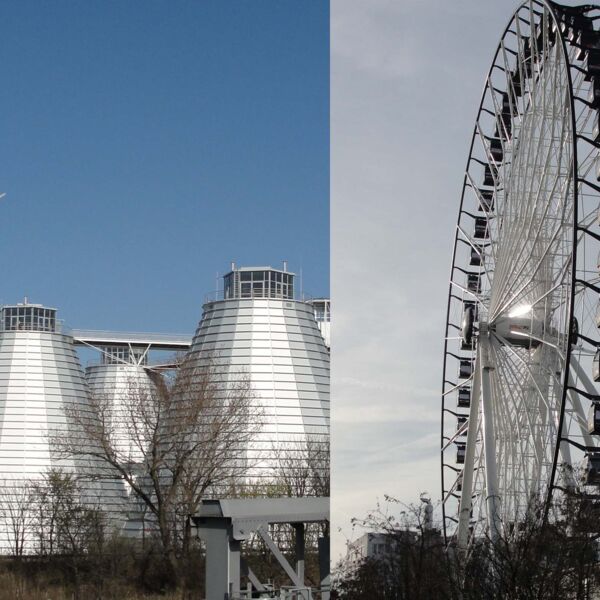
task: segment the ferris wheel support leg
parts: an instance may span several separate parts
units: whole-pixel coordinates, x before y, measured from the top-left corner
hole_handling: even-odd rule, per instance
[[[472,496],[476,442],[478,433],[477,428],[480,400],[480,390],[481,384],[479,366],[479,353],[475,365],[469,415],[469,426],[467,432],[467,437],[465,453],[465,458],[463,470],[461,495],[459,509],[457,535],[457,546],[460,551],[466,551],[469,539],[469,528],[472,505]]]
[[[491,392],[490,375],[491,367],[489,362],[488,349],[488,338],[483,334],[480,338],[480,355],[482,418],[485,467],[486,503],[490,540],[494,543],[498,540],[501,532],[500,526],[499,503],[500,498],[498,491],[496,458],[495,433]]]

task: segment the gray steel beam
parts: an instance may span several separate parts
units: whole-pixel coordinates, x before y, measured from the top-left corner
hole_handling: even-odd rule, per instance
[[[248,526],[255,525],[254,530],[261,522],[276,523],[303,523],[329,521],[329,497],[303,497],[301,498],[256,498],[204,500],[198,511],[192,518],[230,517],[235,522],[242,524],[242,520]],[[234,526],[234,535],[240,539],[246,539],[246,529],[236,532]]]
[[[285,557],[270,536],[265,526],[260,526],[257,531],[273,555],[277,560],[292,582],[297,587],[302,587],[302,584],[298,578],[296,571],[291,566]]]
[[[205,595],[208,600],[228,600],[234,592],[239,596],[240,586],[240,542],[232,539],[231,532],[231,525],[228,519],[210,519],[199,528],[199,534],[206,544],[206,559],[205,564],[206,582]]]
[[[320,537],[318,540],[319,566],[321,589],[321,600],[330,600],[330,589],[331,585],[330,578],[330,537]]]
[[[295,536],[296,571],[298,579],[303,587],[304,583],[305,563],[305,526],[302,522],[298,524],[294,524]]]

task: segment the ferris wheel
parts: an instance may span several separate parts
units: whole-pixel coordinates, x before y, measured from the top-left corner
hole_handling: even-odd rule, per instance
[[[600,321],[599,317],[600,279],[600,6],[562,6],[548,0],[532,0],[521,3],[504,30],[489,71],[473,131],[456,228],[447,311],[442,392],[441,458],[444,537],[464,550],[480,536],[511,536],[535,502],[546,509],[554,495],[578,488],[600,498],[600,383]]]

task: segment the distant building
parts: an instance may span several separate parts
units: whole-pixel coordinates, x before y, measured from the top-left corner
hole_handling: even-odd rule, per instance
[[[358,566],[363,560],[373,558],[381,558],[391,555],[396,548],[398,543],[398,535],[394,533],[383,533],[367,532],[352,542],[348,542],[346,560],[353,566]]]

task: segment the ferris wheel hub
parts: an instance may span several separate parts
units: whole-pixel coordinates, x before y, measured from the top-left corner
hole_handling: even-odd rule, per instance
[[[484,335],[495,334],[496,339],[502,344],[528,348],[533,349],[538,347],[549,332],[545,317],[537,311],[532,311],[530,305],[527,311],[514,309],[501,315],[489,323],[483,320],[480,321],[475,329],[473,309],[469,308],[464,312],[461,330],[462,339],[465,345],[471,346],[473,339],[477,339]]]
[[[539,346],[543,340],[544,332],[546,331],[545,320],[531,313],[527,315],[519,316],[511,316],[512,313],[507,313],[497,318],[490,326],[490,330],[494,333],[501,342],[516,346],[531,348]]]

